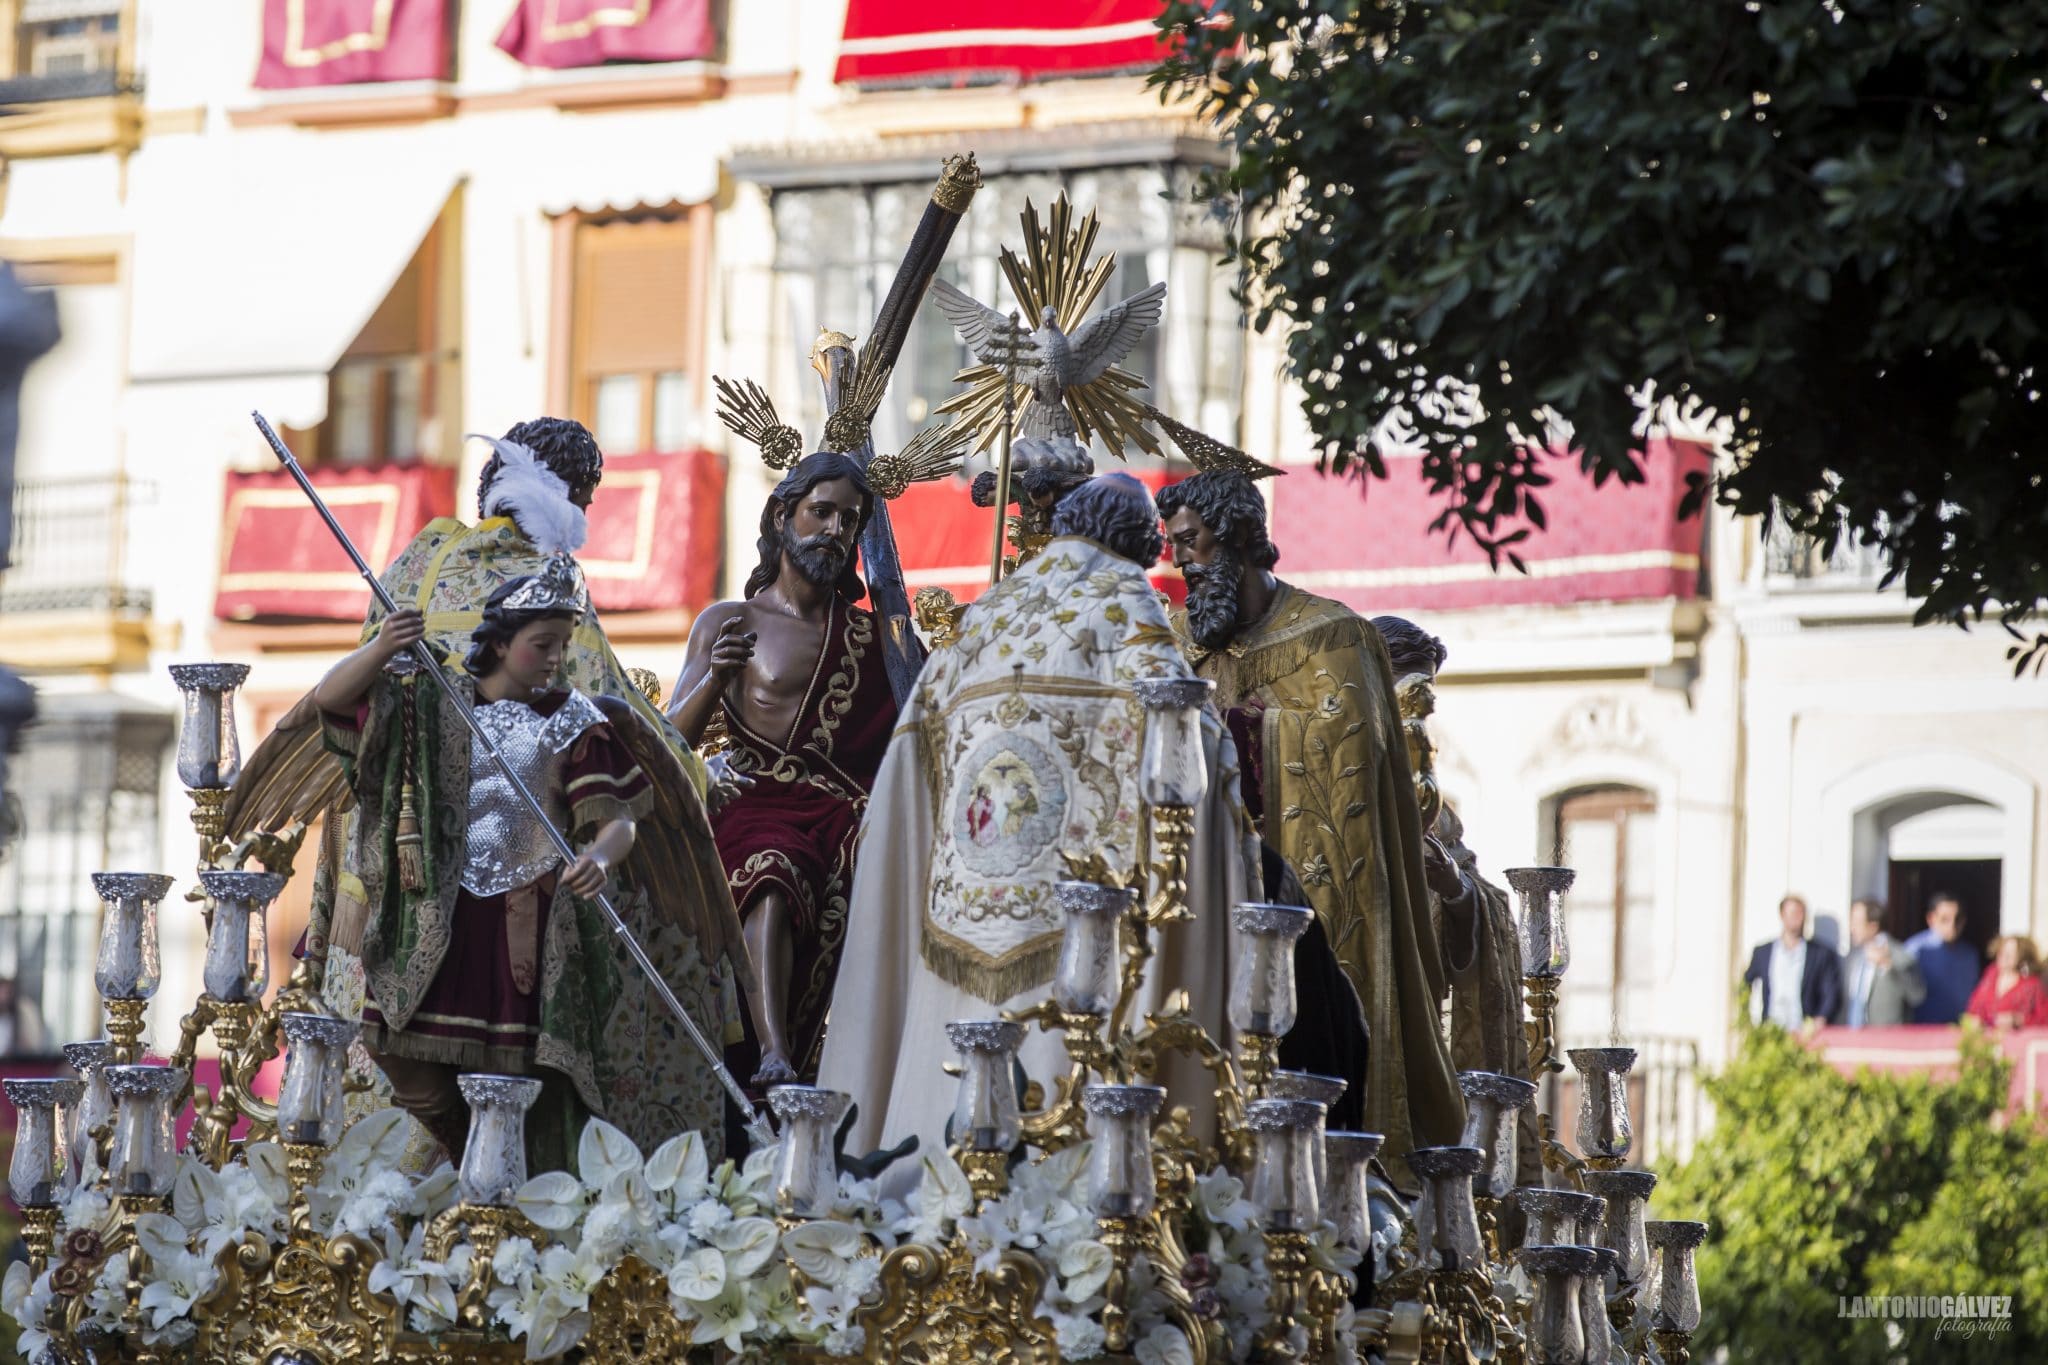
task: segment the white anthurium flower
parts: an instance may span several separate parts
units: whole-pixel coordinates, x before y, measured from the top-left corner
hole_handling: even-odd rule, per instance
[[[617,1173],[601,1187],[600,1203],[624,1206],[638,1224],[652,1225],[658,1217],[660,1211],[643,1169],[635,1167]]]
[[[279,1143],[266,1141],[245,1144],[240,1168],[274,1207],[282,1211],[288,1208],[290,1201],[290,1186],[285,1155]]]
[[[801,1224],[783,1235],[782,1245],[792,1264],[812,1283],[829,1286],[838,1285],[844,1277],[848,1266],[858,1257],[865,1240],[859,1229],[844,1223],[827,1220],[818,1220]]]
[[[555,1171],[532,1177],[514,1196],[514,1206],[528,1219],[545,1230],[559,1232],[574,1226],[584,1213],[586,1193],[582,1182],[566,1171]]]
[[[692,1344],[707,1344],[721,1341],[729,1352],[739,1353],[742,1349],[745,1337],[759,1327],[760,1323],[743,1284],[727,1284],[725,1291],[712,1301],[698,1305],[698,1317],[691,1327]]]
[[[1154,1328],[1135,1344],[1134,1355],[1140,1365],[1194,1365],[1193,1351],[1184,1334],[1174,1326],[1163,1324]]]
[[[183,1254],[190,1250],[190,1236],[184,1223],[174,1216],[158,1212],[139,1214],[134,1223],[134,1231],[137,1245],[153,1260],[167,1258]]]
[[[671,1297],[684,1301],[693,1312],[701,1312],[702,1306],[718,1298],[725,1290],[728,1279],[728,1266],[725,1256],[715,1247],[700,1247],[678,1259],[669,1274],[668,1280]]]
[[[217,1268],[209,1261],[183,1247],[162,1245],[159,1237],[160,1254],[150,1253],[149,1278],[142,1288],[139,1303],[151,1327],[161,1330],[174,1320],[189,1316],[195,1303],[213,1288],[218,1278]]]
[[[457,1203],[458,1173],[452,1165],[445,1162],[413,1186],[412,1199],[406,1212],[416,1218],[429,1219]]]
[[[1059,1254],[1057,1266],[1064,1291],[1075,1302],[1087,1301],[1103,1290],[1113,1270],[1114,1259],[1110,1249],[1099,1241],[1083,1240],[1069,1243]]]
[[[974,1205],[971,1187],[964,1172],[948,1152],[942,1152],[922,1158],[923,1176],[913,1193],[905,1223],[899,1230],[908,1233],[912,1240],[929,1243],[943,1241],[951,1225],[971,1212]]]
[[[708,1240],[726,1255],[729,1277],[747,1279],[759,1274],[777,1250],[778,1230],[773,1220],[759,1217],[748,1217],[735,1220],[715,1230]]]
[[[578,1172],[586,1185],[595,1190],[603,1190],[617,1177],[629,1172],[640,1172],[645,1168],[639,1149],[619,1128],[599,1118],[591,1118],[586,1124],[580,1139],[578,1153]]]
[[[711,1169],[701,1135],[691,1130],[663,1143],[646,1163],[647,1182],[652,1192],[666,1197],[671,1208],[685,1207],[709,1196]]]
[[[766,1203],[772,1188],[778,1147],[770,1146],[750,1151],[742,1164],[727,1176],[728,1196],[735,1199],[746,1198],[758,1203]]]

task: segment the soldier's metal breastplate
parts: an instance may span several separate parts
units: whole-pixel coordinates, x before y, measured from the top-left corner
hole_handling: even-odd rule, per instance
[[[466,890],[481,897],[500,894],[534,883],[562,861],[546,831],[482,744],[472,743],[466,858],[460,882]],[[545,718],[523,702],[510,700],[478,705],[473,711],[480,728],[542,806],[554,828],[566,832],[570,810],[563,783],[557,779],[556,761],[588,727],[603,721],[603,715],[583,693],[573,691],[559,709]]]

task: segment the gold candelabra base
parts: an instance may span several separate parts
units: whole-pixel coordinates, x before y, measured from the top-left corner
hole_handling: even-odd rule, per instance
[[[229,796],[230,788],[190,788],[188,792],[193,804],[191,821],[196,832],[204,842],[218,841],[224,836],[226,828],[225,806]]]
[[[1139,1219],[1125,1217],[1104,1217],[1097,1220],[1099,1239],[1112,1255],[1111,1275],[1105,1287],[1106,1300],[1103,1316],[1106,1349],[1113,1353],[1123,1353],[1130,1348],[1129,1307],[1131,1292],[1129,1280],[1132,1265],[1145,1243],[1144,1225]]]
[[[963,1149],[956,1152],[956,1160],[968,1178],[970,1188],[978,1206],[1003,1196],[1008,1190],[1008,1153]]]
[[[31,1271],[38,1277],[46,1268],[55,1243],[55,1235],[61,1211],[53,1207],[27,1207],[22,1210],[23,1238],[28,1254]]]
[[[1690,1358],[1689,1345],[1692,1333],[1667,1330],[1656,1330],[1648,1334],[1663,1365],[1686,1365]]]
[[[112,1061],[117,1064],[130,1065],[140,1062],[142,1057],[142,1038],[148,1006],[147,999],[110,998],[105,1000],[107,1034],[112,1044]]]
[[[1304,1315],[1304,1293],[1310,1265],[1310,1242],[1307,1233],[1269,1230],[1265,1235],[1267,1265],[1270,1278],[1269,1303],[1270,1320],[1259,1341],[1259,1349],[1264,1359],[1271,1361],[1298,1361],[1307,1357],[1295,1347],[1291,1330]]]
[[[1539,1079],[1545,1073],[1562,1073],[1565,1067],[1556,1055],[1555,1018],[1560,980],[1552,976],[1527,975],[1524,979],[1524,997],[1529,1016],[1524,1025],[1529,1055],[1529,1074],[1531,1079]]]
[[[1238,1038],[1241,1074],[1244,1085],[1253,1097],[1262,1096],[1270,1082],[1278,1060],[1279,1037],[1274,1034],[1241,1033]]]

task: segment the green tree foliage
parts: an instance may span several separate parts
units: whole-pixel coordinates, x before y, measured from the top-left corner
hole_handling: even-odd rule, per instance
[[[1998,609],[2010,630],[2048,598],[2047,351],[2038,317],[2048,286],[2048,6],[1990,0],[1762,0],[1677,4],[1662,0],[1175,0],[1162,19],[1177,49],[1157,80],[1223,122],[1236,155],[1210,189],[1238,200],[1245,229],[1234,242],[1261,326],[1281,320],[1325,467],[1386,475],[1369,439],[1397,409],[1412,419],[1430,485],[1448,504],[1437,524],[1505,556],[1545,520],[1536,490],[1550,480],[1521,434],[1544,434],[1549,411],[1569,419],[1579,463],[1597,484],[1640,479],[1636,385],[1731,417],[1733,459],[1712,494],[1742,512],[1777,517],[1832,546],[1846,539],[1882,545],[1893,577],[1925,602],[1920,617],[1966,623]],[[1478,408],[1426,401],[1447,380]]]
[[[1653,1198],[1653,1216],[1700,1218],[1713,1229],[1698,1258],[1704,1313],[1695,1359],[1725,1345],[1732,1361],[1788,1365],[1877,1365],[1952,1358],[1986,1362],[2036,1362],[2048,1357],[2048,1140],[2033,1129],[1999,1127],[2010,1080],[2006,1062],[1980,1038],[1968,1038],[1958,1078],[1939,1082],[1922,1075],[1865,1074],[1849,1081],[1781,1029],[1756,1028],[1724,1074],[1707,1082],[1716,1124],[1688,1163],[1669,1173]],[[1844,1296],[2012,1295],[2011,1326],[1968,1341],[1931,1319],[1895,1319],[1896,1339],[1882,1320],[1842,1318]]]

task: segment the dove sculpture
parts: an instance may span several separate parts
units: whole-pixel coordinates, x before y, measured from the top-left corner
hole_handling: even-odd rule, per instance
[[[978,302],[941,278],[930,287],[940,309],[978,362],[1003,369],[1014,365],[1017,382],[1028,388],[1031,397],[1020,419],[1019,435],[1036,437],[1073,436],[1077,430],[1066,403],[1067,392],[1093,383],[1130,353],[1161,317],[1167,285],[1157,283],[1113,305],[1070,336],[1060,328],[1054,307],[1044,306],[1035,331],[1012,330],[1010,317]]]

